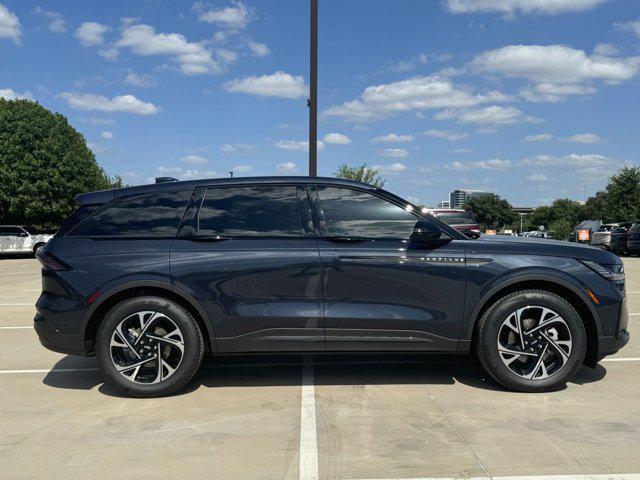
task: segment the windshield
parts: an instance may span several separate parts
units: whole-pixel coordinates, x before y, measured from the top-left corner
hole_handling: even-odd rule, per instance
[[[474,216],[469,212],[439,212],[435,214],[440,220],[450,225],[471,224],[475,224],[476,222]]]
[[[613,225],[603,225],[597,230],[600,232],[610,232],[617,228]]]

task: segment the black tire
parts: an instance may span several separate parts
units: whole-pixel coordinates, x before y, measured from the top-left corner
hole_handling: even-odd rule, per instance
[[[582,365],[586,352],[587,338],[584,325],[577,311],[566,300],[555,294],[541,290],[523,290],[508,295],[495,302],[484,314],[478,324],[476,343],[476,351],[479,359],[485,370],[498,382],[509,389],[522,392],[542,392],[556,389],[563,386],[574,377]],[[498,335],[503,324],[511,314],[521,308],[538,306],[548,308],[559,314],[564,320],[570,332],[572,344],[570,353],[565,363],[553,374],[546,378],[528,379],[515,373],[504,363],[498,350]]]
[[[34,255],[37,253],[37,250],[45,245],[46,244],[41,242],[34,245],[32,250]]]
[[[151,296],[142,296],[128,299],[120,303],[110,310],[102,322],[98,331],[96,342],[96,356],[101,369],[105,377],[105,382],[123,394],[133,397],[154,397],[170,395],[178,391],[190,381],[200,366],[205,350],[202,334],[195,320],[184,308],[170,300],[161,297]],[[184,343],[181,361],[173,373],[159,383],[149,384],[134,383],[118,372],[113,360],[110,344],[114,331],[123,320],[140,311],[155,311],[168,317],[180,329]]]

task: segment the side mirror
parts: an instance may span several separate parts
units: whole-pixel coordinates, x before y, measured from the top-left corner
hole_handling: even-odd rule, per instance
[[[419,220],[414,227],[413,233],[410,238],[410,242],[430,246],[444,245],[453,239],[431,222],[426,220]]]

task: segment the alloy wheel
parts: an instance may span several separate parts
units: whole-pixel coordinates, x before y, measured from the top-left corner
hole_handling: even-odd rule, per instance
[[[139,384],[157,384],[172,376],[181,364],[184,354],[184,338],[182,332],[173,320],[163,313],[155,311],[140,311],[128,316],[118,324],[111,336],[110,347],[111,359],[116,370],[129,381]]]
[[[510,371],[523,378],[530,380],[540,380],[548,378],[558,373],[567,363],[570,357],[573,343],[569,327],[564,319],[556,312],[548,308],[540,306],[527,306],[518,309],[507,316],[500,327],[498,333],[498,350],[501,360]]]

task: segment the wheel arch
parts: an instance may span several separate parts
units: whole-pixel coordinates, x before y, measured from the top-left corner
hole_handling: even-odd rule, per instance
[[[499,299],[511,293],[521,290],[543,290],[557,295],[568,301],[577,311],[584,324],[587,335],[587,350],[584,362],[587,366],[595,367],[598,356],[598,337],[602,335],[602,329],[597,312],[586,296],[578,287],[567,281],[558,277],[541,275],[528,275],[513,278],[497,285],[487,292],[477,304],[470,317],[471,319],[463,336],[472,349],[477,338],[477,326],[485,311]]]
[[[211,352],[215,352],[215,333],[207,314],[194,298],[186,292],[168,283],[155,281],[141,281],[123,284],[98,297],[86,315],[82,330],[84,338],[85,353],[92,356],[95,352],[95,340],[100,324],[108,312],[119,303],[129,298],[145,295],[153,295],[169,299],[180,305],[188,311],[196,321],[204,337],[205,348]]]

